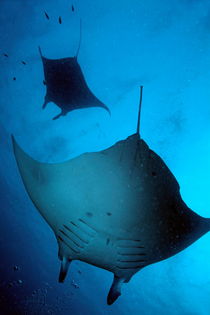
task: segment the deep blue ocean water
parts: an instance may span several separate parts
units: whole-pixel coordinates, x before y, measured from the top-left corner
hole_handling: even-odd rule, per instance
[[[210,217],[210,19],[210,0],[204,0],[111,0],[78,0],[73,2],[65,0],[0,0],[0,192],[0,314],[29,315],[42,314],[67,315],[136,314],[147,315],[210,315],[210,234],[205,235],[191,246],[174,257],[147,267],[135,275],[122,289],[122,296],[111,306],[106,306],[106,297],[112,282],[112,273],[78,261],[74,261],[64,285],[57,282],[60,265],[57,255],[57,244],[52,231],[30,201],[21,180],[13,154],[10,135],[14,134],[21,147],[38,161],[55,162],[67,160],[82,153],[102,150],[135,132],[139,100],[139,85],[144,86],[141,120],[141,135],[151,148],[162,157],[177,179],[181,187],[181,195],[189,207],[204,217]],[[112,113],[111,119],[103,109],[93,108],[74,111],[54,122],[51,118],[59,113],[58,107],[51,102],[45,110],[41,109],[46,89],[43,83],[43,69],[38,50],[39,44],[47,58],[61,58],[75,55],[78,46],[80,18],[82,22],[82,40],[78,59],[89,86],[96,96],[109,107]],[[51,19],[45,18],[45,10]],[[62,16],[62,25],[57,21]]]

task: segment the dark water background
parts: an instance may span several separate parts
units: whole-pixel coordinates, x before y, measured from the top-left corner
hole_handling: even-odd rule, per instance
[[[114,305],[106,306],[106,297],[112,281],[112,274],[81,262],[73,262],[65,284],[57,284],[59,265],[57,254],[57,245],[53,233],[32,204],[23,187],[12,152],[10,134],[15,134],[17,140],[28,153],[40,161],[53,162],[66,160],[84,152],[104,149],[133,133],[136,126],[139,92],[139,85],[144,85],[144,91],[141,127],[141,134],[151,148],[159,154],[170,168],[180,183],[182,196],[188,206],[201,215],[210,217],[210,0],[204,0],[105,0],[79,0],[72,3],[66,0],[0,0],[0,191],[0,315],[17,314],[93,315],[110,314],[210,315],[210,233],[206,235],[183,252],[167,260],[148,267],[136,274],[128,284],[124,285],[122,295]],[[55,121],[50,120],[60,111],[54,104],[49,104],[45,110],[41,109],[45,92],[42,66],[37,47],[41,45],[44,54],[49,58],[60,58],[75,55],[78,46],[80,17],[82,21],[82,43],[78,59],[90,88],[112,111],[111,120],[103,109],[77,110]],[[45,19],[44,10],[49,14],[50,20]],[[62,24],[58,23],[58,16],[62,16]],[[73,3],[75,11],[70,10]],[[28,64],[23,66],[22,59]],[[6,52],[9,57],[3,56]]]

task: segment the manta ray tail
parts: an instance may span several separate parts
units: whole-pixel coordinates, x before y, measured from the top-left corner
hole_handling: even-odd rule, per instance
[[[140,86],[140,95],[139,108],[138,115],[137,128],[136,133],[139,134],[140,130],[140,118],[141,112],[142,102],[143,90],[143,86]]]
[[[39,45],[38,48],[41,58],[43,58],[43,53],[42,55],[41,47]]]
[[[79,54],[81,44],[82,38],[82,22],[80,18],[80,33],[79,42],[76,54],[75,58],[77,59]]]

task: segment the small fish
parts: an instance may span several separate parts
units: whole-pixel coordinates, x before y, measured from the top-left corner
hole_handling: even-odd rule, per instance
[[[62,20],[60,16],[59,19],[59,24],[62,24]]]
[[[19,269],[20,268],[16,265],[14,265],[13,268],[14,271],[18,271]]]
[[[26,65],[26,62],[25,61],[21,61],[22,64],[25,65]]]
[[[44,12],[47,19],[49,20],[50,19],[48,14],[45,12],[47,11]]]
[[[9,57],[8,54],[4,53],[3,55],[6,57]]]
[[[74,9],[75,11],[73,4],[72,6],[72,12],[74,12]]]
[[[16,77],[13,77],[13,81],[16,81]],[[15,267],[14,267],[15,268]],[[15,269],[14,270],[15,270]]]

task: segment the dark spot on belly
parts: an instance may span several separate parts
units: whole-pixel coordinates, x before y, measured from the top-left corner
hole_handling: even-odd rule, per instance
[[[111,216],[113,214],[109,212],[105,213],[109,216]]]
[[[93,214],[90,212],[86,212],[86,215],[89,217],[93,217]]]

